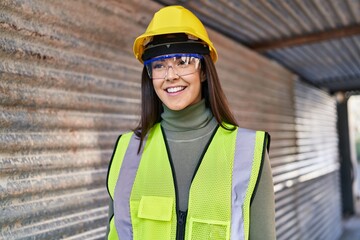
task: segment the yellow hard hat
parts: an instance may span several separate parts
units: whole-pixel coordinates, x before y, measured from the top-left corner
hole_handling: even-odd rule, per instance
[[[145,49],[145,45],[150,42],[154,36],[168,34],[185,33],[191,38],[197,38],[206,44],[209,49],[211,58],[215,63],[218,57],[217,52],[209,38],[206,30],[202,23],[192,12],[185,8],[181,6],[169,6],[161,9],[155,13],[153,18],[149,24],[145,32],[134,40],[133,51],[135,56],[142,64],[143,62],[142,56]]]

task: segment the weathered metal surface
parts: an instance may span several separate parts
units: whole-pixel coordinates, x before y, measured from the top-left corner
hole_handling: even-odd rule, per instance
[[[134,59],[131,49],[134,37],[145,28],[144,23],[148,21],[149,11],[154,12],[158,4],[153,3],[145,7],[144,3],[133,1],[42,1],[9,1],[5,0],[0,2],[0,212],[0,239],[103,239],[106,232],[108,195],[105,187],[107,168],[116,139],[120,133],[134,127],[138,121],[140,98],[140,85],[141,65]]]
[[[341,218],[341,205],[339,179],[339,164],[338,139],[336,123],[337,119],[335,98],[329,96],[326,92],[316,89],[296,80],[295,91],[295,103],[297,142],[297,153],[293,163],[289,163],[278,169],[274,169],[274,173],[275,187],[278,180],[282,179],[285,187],[293,188],[291,195],[295,195],[294,200],[280,207],[291,206],[288,210],[281,215],[277,211],[277,220],[283,218],[285,220],[282,225],[277,221],[277,232],[280,239],[338,239],[342,233]],[[289,219],[285,218],[289,212],[296,213],[296,217]],[[278,202],[284,200],[277,198]]]

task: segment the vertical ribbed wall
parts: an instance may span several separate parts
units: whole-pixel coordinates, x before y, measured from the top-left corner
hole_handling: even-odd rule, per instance
[[[131,53],[133,39],[144,30],[152,15],[161,6],[151,1],[98,1],[94,0],[60,1],[17,1],[3,0],[0,5],[0,202],[0,236],[6,239],[30,238],[35,239],[57,239],[67,237],[71,239],[102,239],[106,230],[108,197],[105,186],[107,168],[117,136],[135,125],[138,120],[140,97],[140,81],[141,67]],[[208,31],[219,53],[219,60],[216,64],[225,92],[241,126],[269,131],[272,137],[270,155],[274,178],[274,187],[276,195],[276,216],[278,239],[335,239],[340,230],[340,204],[338,183],[336,117],[333,99],[323,92],[295,81],[295,76],[279,65],[262,57],[213,31]]]

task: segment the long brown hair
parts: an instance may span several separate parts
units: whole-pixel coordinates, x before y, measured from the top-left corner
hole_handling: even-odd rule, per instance
[[[210,108],[215,118],[220,126],[228,130],[234,130],[226,126],[222,123],[228,123],[238,127],[237,122],[231,111],[225,95],[222,89],[214,63],[209,55],[204,55],[202,61],[201,70],[205,72],[206,79],[202,84],[202,96],[205,100],[206,106]],[[161,114],[163,111],[162,101],[158,98],[153,86],[152,82],[144,66],[142,73],[141,92],[141,118],[139,124],[134,130],[135,135],[140,138],[139,152],[140,151],[144,138],[151,128],[157,123],[161,121]]]

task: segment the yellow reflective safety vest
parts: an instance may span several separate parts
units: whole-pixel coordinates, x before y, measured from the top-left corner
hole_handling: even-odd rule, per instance
[[[132,133],[124,134],[119,140],[115,149],[108,173],[108,190],[114,205],[114,215],[110,222],[110,231],[107,239],[136,240],[151,240],[184,239],[188,240],[203,239],[225,240],[234,239],[249,239],[250,204],[255,191],[262,165],[267,144],[267,136],[265,132],[239,128],[231,131],[218,127],[204,155],[199,164],[192,181],[189,194],[188,209],[186,215],[178,211],[177,190],[175,175],[161,125],[157,123],[151,130],[144,141],[143,150],[138,154],[139,139]]]

